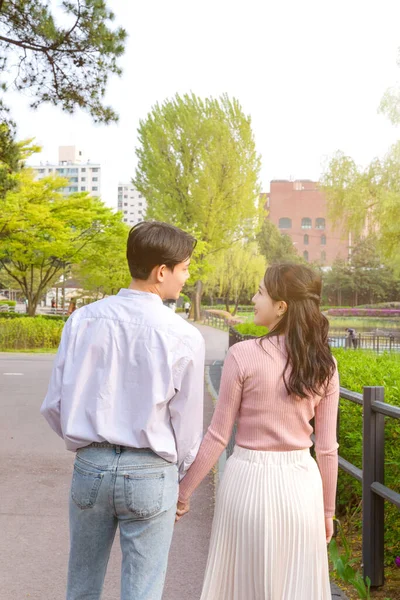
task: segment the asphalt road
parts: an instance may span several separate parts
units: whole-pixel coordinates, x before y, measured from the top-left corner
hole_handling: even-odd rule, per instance
[[[38,411],[46,392],[54,355],[0,353],[0,567],[0,600],[65,600],[68,553],[68,497],[74,454],[65,450],[63,441],[51,430]],[[176,525],[163,600],[197,600],[200,596],[213,514],[214,490],[212,479],[208,477],[193,496],[191,512]],[[120,544],[116,537],[107,573],[103,596],[104,600],[120,600]],[[225,341],[220,345],[211,343],[211,359],[224,355]],[[213,408],[211,398],[205,394],[205,427],[210,420]]]

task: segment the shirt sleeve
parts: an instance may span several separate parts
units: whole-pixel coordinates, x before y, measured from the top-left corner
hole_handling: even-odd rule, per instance
[[[229,442],[242,398],[243,377],[236,359],[231,351],[227,354],[222,373],[219,397],[211,423],[201,445],[196,459],[180,485],[179,500],[185,503],[194,491],[217,461]]]
[[[336,431],[337,431],[337,420],[340,391],[339,376],[336,368],[333,376],[329,383],[326,393],[322,398],[316,408],[315,413],[315,448],[317,460],[321,475],[323,485],[324,505],[325,517],[332,517],[335,513],[335,505],[338,471],[338,447]]]
[[[197,455],[203,433],[204,378],[205,350],[204,340],[202,337],[192,354],[184,363],[181,376],[179,389],[169,403],[171,422],[175,436],[178,460],[179,475],[181,479]]]
[[[70,316],[64,326],[58,351],[53,364],[53,368],[47,393],[40,410],[41,414],[45,417],[50,426],[59,436],[63,438],[60,416],[61,402],[61,392],[62,388],[63,372],[70,334],[72,320]]]

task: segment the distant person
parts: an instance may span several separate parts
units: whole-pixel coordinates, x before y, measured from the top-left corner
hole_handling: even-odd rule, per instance
[[[354,328],[348,328],[346,329],[347,333],[348,347],[358,348],[357,347],[357,341],[356,332]]]
[[[226,465],[217,497],[208,558],[201,600],[331,600],[327,546],[332,537],[338,466],[336,429],[339,394],[339,381],[336,364],[328,345],[328,320],[320,313],[321,279],[309,267],[296,264],[282,264],[269,267],[253,300],[255,307],[255,324],[268,327],[269,333],[265,337],[237,343],[230,348],[223,369],[219,398],[212,421],[195,460],[181,484],[177,515],[177,521],[190,509],[189,497],[216,462],[230,439],[234,424],[237,419],[236,446]],[[310,453],[312,428],[309,421],[315,416],[315,447],[318,466]]]
[[[189,318],[189,315],[191,306],[190,302],[186,301],[188,302],[185,302],[184,307],[187,318]]]
[[[55,432],[65,440],[67,449],[76,453],[70,496],[70,552],[68,572],[67,600],[99,600],[113,541],[118,526],[122,553],[121,596],[122,600],[161,600],[178,499],[178,478],[182,478],[196,456],[202,436],[203,419],[204,341],[198,330],[163,305],[164,298],[177,299],[189,275],[190,260],[196,241],[191,235],[171,225],[155,222],[142,222],[130,230],[127,246],[127,257],[132,280],[128,289],[121,289],[119,293],[76,310],[66,322],[47,393],[41,411]]]

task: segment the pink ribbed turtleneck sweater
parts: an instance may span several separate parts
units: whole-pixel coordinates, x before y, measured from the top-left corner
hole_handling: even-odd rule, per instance
[[[283,337],[263,340],[263,349],[257,339],[234,344],[228,353],[223,369],[219,397],[212,421],[204,438],[196,459],[181,482],[179,500],[185,503],[216,462],[229,441],[235,421],[237,422],[236,444],[252,450],[273,451],[287,451],[303,449],[312,446],[310,438],[312,431],[309,421],[315,416],[315,450],[323,484],[325,517],[334,516],[338,465],[336,426],[339,395],[339,380],[337,369],[323,398],[317,396],[307,399],[299,399],[288,395],[282,378],[287,356]]]

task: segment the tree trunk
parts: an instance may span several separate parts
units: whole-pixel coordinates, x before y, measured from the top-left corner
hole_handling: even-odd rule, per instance
[[[225,308],[227,312],[230,312],[229,295],[227,296],[225,296]]]
[[[194,312],[193,317],[194,321],[199,321],[201,318],[201,300],[203,289],[203,284],[200,280],[196,282],[196,283],[192,298],[192,304],[194,308]]]

